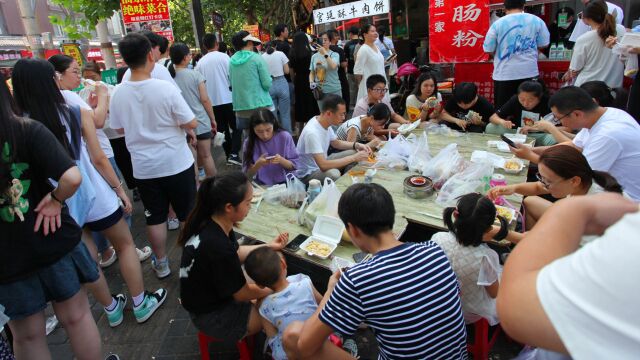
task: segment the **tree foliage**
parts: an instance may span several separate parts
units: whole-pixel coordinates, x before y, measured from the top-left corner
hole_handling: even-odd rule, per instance
[[[53,3],[63,8],[67,16],[62,18],[56,15],[49,16],[50,22],[61,26],[71,39],[77,40],[91,37],[91,31],[95,26],[99,20],[110,18],[114,12],[120,9],[120,0],[52,0]],[[75,16],[80,14],[83,16]]]

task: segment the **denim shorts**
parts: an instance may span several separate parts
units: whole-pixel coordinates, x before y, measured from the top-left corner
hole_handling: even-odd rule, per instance
[[[209,313],[203,314],[190,314],[192,321],[197,329],[209,336],[224,340],[225,342],[234,343],[242,339],[247,335],[249,318],[251,311],[253,305],[249,302],[238,302],[232,301],[221,308]]]
[[[99,276],[97,264],[92,258],[84,244],[80,241],[76,247],[56,262],[35,272],[27,278],[10,283],[0,285],[0,303],[5,306],[5,314],[13,320],[25,318],[44,310],[49,301],[60,302],[70,299],[80,290],[81,284],[95,282]]]

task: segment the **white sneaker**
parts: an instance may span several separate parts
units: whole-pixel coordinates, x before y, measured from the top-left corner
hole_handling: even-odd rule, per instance
[[[152,260],[152,267],[155,272],[158,279],[163,279],[167,277],[171,274],[171,270],[170,270],[168,258],[167,258],[163,261],[158,261],[153,255]]]
[[[136,247],[136,252],[138,256],[140,262],[142,262],[149,258],[151,256],[152,252],[150,247],[148,246],[146,246],[141,249],[137,248]]]
[[[179,229],[180,225],[180,221],[176,218],[172,218],[167,220],[167,229],[171,231]]]

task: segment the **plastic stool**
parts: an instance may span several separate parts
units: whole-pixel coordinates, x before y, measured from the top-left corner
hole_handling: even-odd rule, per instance
[[[467,344],[467,351],[472,354],[474,360],[487,360],[490,351],[494,345],[501,330],[500,325],[497,325],[491,337],[489,337],[489,325],[486,319],[484,318],[474,323],[475,331],[473,344]]]
[[[252,350],[254,346],[254,340],[253,336],[249,336],[251,337],[246,337],[236,343],[236,347],[238,350],[240,355],[239,360],[252,360]],[[221,339],[211,337],[202,332],[198,332],[198,338],[200,351],[202,360],[210,360],[209,347],[209,343],[220,342],[224,341]]]

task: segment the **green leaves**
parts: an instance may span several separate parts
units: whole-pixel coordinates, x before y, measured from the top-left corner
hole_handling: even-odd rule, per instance
[[[68,15],[63,18],[56,15],[48,16],[52,24],[60,25],[71,39],[76,40],[92,37],[91,31],[95,26],[99,20],[110,18],[114,11],[120,10],[120,4],[119,0],[51,0],[54,4],[63,8]],[[85,16],[75,16],[82,13]]]

